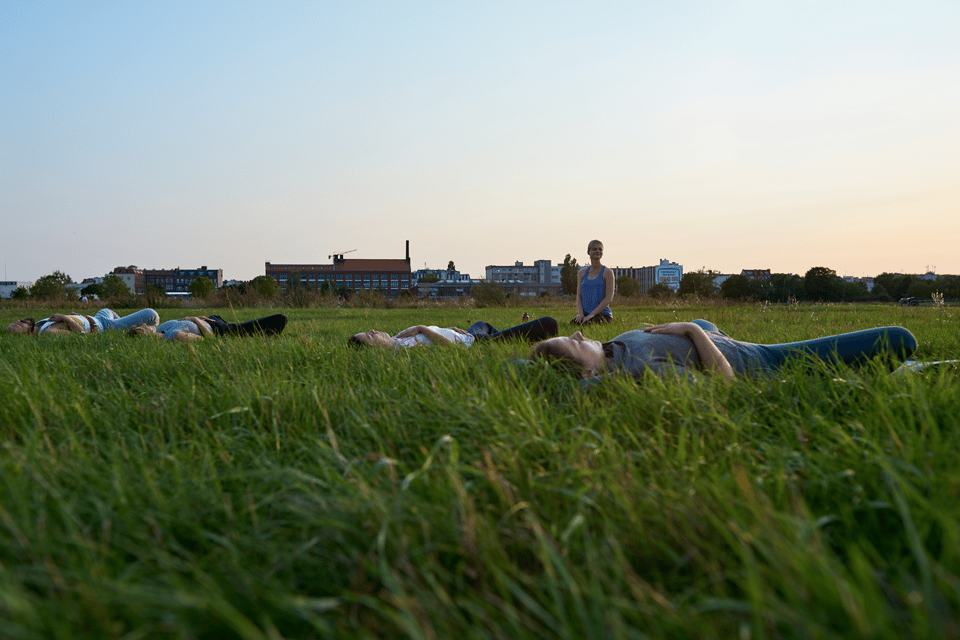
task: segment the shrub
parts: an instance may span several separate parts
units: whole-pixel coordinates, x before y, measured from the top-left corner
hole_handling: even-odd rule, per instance
[[[669,299],[674,296],[674,292],[668,285],[661,283],[657,283],[648,288],[647,295],[651,298],[661,300]]]
[[[503,286],[495,282],[481,282],[474,285],[472,288],[471,294],[477,306],[481,308],[488,306],[505,306],[507,297],[505,294]]]

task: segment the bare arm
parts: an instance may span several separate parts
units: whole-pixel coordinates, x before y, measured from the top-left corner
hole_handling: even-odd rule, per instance
[[[63,324],[67,329],[67,332],[72,332],[85,333],[83,326],[73,317],[69,315],[59,314],[52,314],[49,319],[54,322]],[[44,332],[58,333],[63,331],[58,331],[58,327],[51,327]]]
[[[174,335],[173,340],[177,341],[186,342],[194,340],[202,339],[203,336],[191,333],[183,330],[178,330]]]
[[[196,317],[192,316],[184,318],[184,320],[192,322],[196,325],[203,336],[213,335],[209,326],[209,320],[205,317]],[[198,338],[202,336],[194,336]]]
[[[602,313],[609,305],[612,301],[615,294],[615,278],[612,270],[607,268],[603,271],[604,283],[604,289],[605,293],[604,297],[591,314],[590,313],[583,321],[588,321],[597,315]]]
[[[704,370],[716,372],[728,377],[734,377],[734,372],[728,360],[707,335],[703,328],[693,323],[682,323],[665,324],[652,327],[644,330],[650,333],[683,336],[691,340],[701,361],[701,365]]]
[[[420,334],[426,336],[433,344],[448,345],[453,343],[453,341],[434,330],[424,325],[419,325],[403,330],[394,337],[399,338],[411,337]]]
[[[584,322],[584,314],[582,302],[581,284],[585,273],[590,267],[584,267],[579,270],[577,274],[576,289],[576,295],[577,315],[574,320],[579,323]]]

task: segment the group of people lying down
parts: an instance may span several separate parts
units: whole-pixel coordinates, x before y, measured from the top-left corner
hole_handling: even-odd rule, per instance
[[[178,341],[185,341],[201,338],[207,335],[275,335],[281,333],[288,322],[285,315],[277,314],[241,323],[229,323],[219,316],[192,316],[160,323],[156,310],[146,308],[122,317],[110,309],[101,309],[92,316],[78,313],[58,314],[36,321],[32,318],[24,318],[8,325],[6,331],[14,333],[30,334],[35,336],[68,333],[96,333],[107,330],[126,331],[132,336],[150,335]]]
[[[559,325],[553,317],[542,317],[502,331],[485,322],[477,322],[467,329],[421,325],[410,327],[392,336],[382,331],[372,330],[349,337],[349,344],[394,349],[431,345],[462,345],[466,347],[480,341],[518,339],[535,343],[530,353],[531,360],[543,359],[568,365],[586,379],[619,372],[641,378],[647,371],[659,375],[677,374],[686,375],[694,371],[708,371],[724,376],[756,376],[774,372],[789,362],[803,357],[853,364],[880,357],[904,361],[916,351],[917,341],[907,329],[894,326],[876,328],[785,344],[756,344],[733,339],[707,320],[670,323],[626,332],[606,342],[589,339],[579,330],[568,337],[559,337]],[[125,330],[131,335],[151,335],[179,341],[195,340],[208,335],[278,335],[288,323],[285,315],[277,314],[241,323],[228,323],[219,316],[192,316],[160,323],[158,314],[153,309],[143,309],[123,317],[108,309],[102,309],[92,316],[77,314],[56,314],[38,321],[28,318],[12,323],[6,331],[36,335],[75,332],[88,333],[110,330]]]
[[[351,344],[393,349],[434,344],[461,344],[468,347],[476,341],[520,338],[535,342],[530,354],[531,360],[544,359],[563,363],[578,371],[584,379],[612,373],[623,373],[641,378],[647,371],[659,375],[676,374],[685,375],[698,370],[709,371],[725,376],[756,376],[774,372],[792,360],[810,358],[852,364],[861,363],[878,356],[903,361],[916,351],[917,341],[909,331],[901,327],[882,327],[803,341],[779,344],[756,344],[733,339],[707,320],[670,323],[626,332],[606,342],[586,338],[580,330],[567,337],[560,337],[556,319],[545,317],[499,332],[487,323],[478,322],[467,330],[419,325],[408,328],[392,336],[382,331],[374,330],[356,334],[348,339]]]

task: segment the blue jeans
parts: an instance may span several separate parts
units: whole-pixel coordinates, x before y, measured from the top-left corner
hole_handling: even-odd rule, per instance
[[[99,310],[93,317],[99,331],[110,329],[115,330],[124,331],[136,326],[143,324],[156,327],[159,323],[159,317],[156,311],[150,308],[142,309],[121,318],[116,312],[105,308]]]

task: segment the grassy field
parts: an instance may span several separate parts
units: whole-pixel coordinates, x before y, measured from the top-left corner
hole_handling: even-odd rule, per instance
[[[33,337],[0,334],[0,636],[7,638],[563,638],[960,637],[960,379],[955,368],[892,377],[880,362],[858,369],[800,365],[772,379],[706,380],[697,384],[619,379],[585,392],[569,376],[539,365],[518,373],[502,363],[527,351],[521,344],[483,344],[469,350],[436,348],[386,352],[348,348],[346,336],[371,327],[395,332],[417,322],[465,327],[481,318],[501,327],[519,323],[520,309],[296,309],[280,338],[214,339],[184,344],[112,335]],[[588,336],[604,340],[640,324],[705,317],[743,341],[782,342],[895,323],[915,333],[923,361],[960,357],[959,309],[880,306],[706,307],[678,306],[617,308],[613,326],[588,328]],[[525,309],[567,321],[572,308]],[[161,310],[162,319],[218,310]],[[2,309],[3,326],[25,312]],[[239,320],[275,311],[245,309]]]

